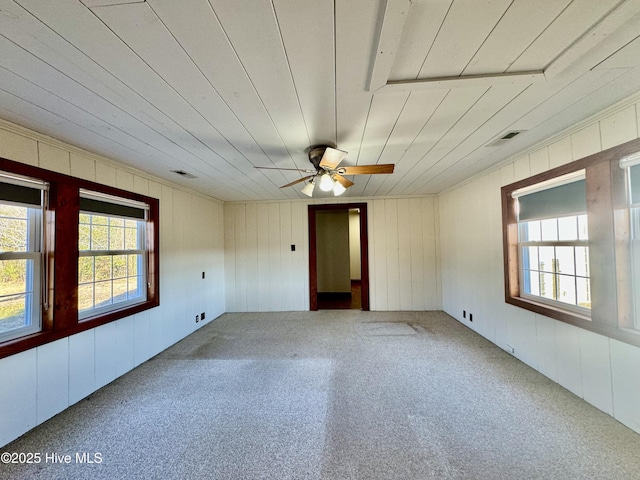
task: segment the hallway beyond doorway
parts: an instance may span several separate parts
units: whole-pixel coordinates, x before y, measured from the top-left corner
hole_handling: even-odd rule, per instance
[[[359,310],[362,308],[361,295],[361,281],[357,280],[351,280],[351,293],[324,293],[320,292],[317,294],[318,298],[318,310],[337,309],[350,309]]]

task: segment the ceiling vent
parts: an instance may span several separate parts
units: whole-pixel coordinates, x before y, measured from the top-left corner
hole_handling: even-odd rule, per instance
[[[172,170],[171,172],[181,176],[181,177],[191,179],[197,178],[196,176],[190,173],[186,172],[182,170]]]
[[[488,144],[487,143],[487,147],[497,147],[501,146],[511,140],[515,137],[526,131],[524,130],[512,130],[514,131],[509,131],[499,137],[495,140]]]

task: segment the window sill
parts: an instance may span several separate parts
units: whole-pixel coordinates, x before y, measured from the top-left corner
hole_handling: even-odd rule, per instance
[[[581,326],[586,322],[586,324],[592,324],[591,319],[589,315],[580,314],[580,313],[552,306],[545,303],[522,297],[507,297],[506,302],[513,305],[559,320]]]
[[[160,305],[158,300],[149,300],[148,301],[129,306],[103,314],[81,320],[69,328],[58,330],[50,330],[42,331],[10,340],[0,344],[0,359],[67,337],[105,324],[120,319],[154,308]]]
[[[553,307],[543,303],[537,302],[521,297],[512,297],[508,296],[504,299],[508,304],[528,310],[532,312],[564,322],[580,328],[640,347],[640,331],[629,329],[623,329],[608,325],[592,321],[589,316]]]

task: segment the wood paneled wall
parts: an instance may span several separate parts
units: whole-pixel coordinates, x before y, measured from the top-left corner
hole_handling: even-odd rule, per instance
[[[504,349],[514,348],[516,357],[636,431],[640,432],[640,348],[507,304],[504,300],[500,187],[505,185],[639,137],[638,116],[640,105],[631,103],[606,113],[525,155],[518,156],[502,166],[439,197],[441,222],[443,305],[446,312]]]
[[[0,416],[0,446],[4,445],[137,366],[225,312],[224,295],[223,208],[221,203],[165,183],[66,145],[17,127],[13,128],[3,122],[0,126],[0,156],[66,174],[151,196],[160,199],[160,306],[0,360],[0,384],[11,388],[0,388],[0,411],[7,413]],[[206,313],[205,321],[195,323],[195,314]]]
[[[227,311],[297,311],[309,309],[308,223],[307,208],[309,201],[263,203],[225,203],[225,275]],[[441,308],[438,262],[437,221],[437,198],[430,196],[417,198],[393,198],[370,200],[346,199],[345,202],[365,201],[369,207],[369,250],[371,310],[431,310]],[[291,251],[291,244],[296,244],[296,251]]]

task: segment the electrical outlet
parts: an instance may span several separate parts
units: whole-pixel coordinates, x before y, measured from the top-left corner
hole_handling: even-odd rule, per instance
[[[515,348],[512,346],[508,344],[505,344],[506,350],[509,353],[513,355],[515,354]]]
[[[202,279],[205,279],[205,273],[203,270],[202,275]]]
[[[195,322],[198,323],[199,321],[199,315],[196,315],[195,318]]]
[[[463,310],[463,318],[467,319],[466,318],[466,310]]]
[[[204,320],[205,318],[205,312],[202,312],[200,315],[200,320]]]
[[[473,322],[473,315],[471,312],[469,315],[469,321],[472,322]]]

